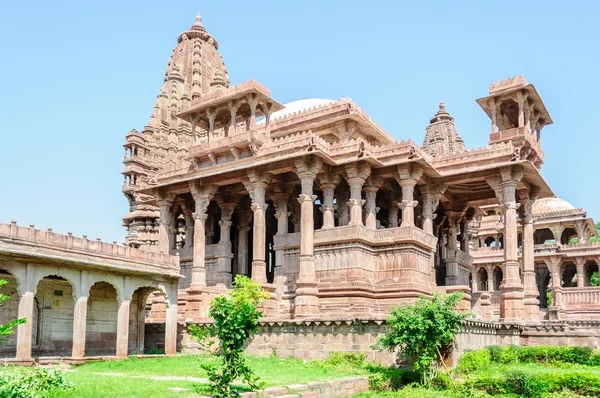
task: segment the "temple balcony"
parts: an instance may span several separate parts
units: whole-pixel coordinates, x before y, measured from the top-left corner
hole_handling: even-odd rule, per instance
[[[374,230],[361,225],[355,226],[343,226],[327,229],[322,229],[314,231],[314,246],[331,245],[352,242],[361,243],[375,246],[399,244],[414,244],[425,248],[434,249],[437,241],[436,237],[425,232],[419,228],[415,227],[403,227],[380,229]],[[276,249],[280,249],[295,248],[300,246],[300,232],[274,236],[274,245]]]
[[[535,131],[531,132],[527,127],[517,127],[495,132],[490,134],[490,138],[489,145],[511,142],[519,151],[514,156],[518,155],[520,159],[532,161],[534,163],[538,162],[538,160],[543,162],[544,156],[544,152],[541,147],[541,142],[537,140]]]

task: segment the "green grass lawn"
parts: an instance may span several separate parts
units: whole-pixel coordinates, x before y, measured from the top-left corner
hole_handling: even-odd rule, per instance
[[[199,366],[215,359],[206,355],[180,355],[182,356],[138,359],[134,357],[119,361],[94,362],[72,367],[67,373],[67,380],[74,385],[74,389],[70,391],[55,392],[51,397],[187,397],[208,395],[208,383],[181,380],[153,380],[152,377],[163,377],[168,376],[183,377],[206,378],[206,372]],[[359,367],[335,365],[328,364],[322,361],[306,361],[296,358],[281,359],[274,357],[261,357],[247,356],[249,365],[267,386],[282,386],[334,379],[360,375],[366,375],[368,371]],[[179,387],[189,391],[170,391],[169,387]],[[239,390],[245,390],[242,384]]]

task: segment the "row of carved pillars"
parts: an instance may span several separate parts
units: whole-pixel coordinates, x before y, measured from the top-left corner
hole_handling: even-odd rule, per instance
[[[324,164],[315,156],[298,159],[294,162],[294,171],[300,181],[301,190],[298,199],[300,206],[300,244],[299,275],[296,285],[294,304],[296,317],[306,317],[319,313],[319,306],[314,254],[314,202],[317,197],[313,191],[313,185]],[[265,254],[266,236],[265,213],[267,208],[266,189],[273,176],[251,168],[247,173],[248,177],[243,183],[251,199],[253,238],[251,270],[252,279],[260,283],[267,283]],[[349,215],[341,213],[340,224],[347,225],[363,225],[363,205],[366,205],[365,227],[376,229],[376,217],[375,196],[380,185],[369,179],[370,169],[369,165],[356,163],[345,166],[344,172],[351,191],[348,200]],[[193,248],[193,261],[191,277],[191,286],[187,291],[189,295],[200,294],[206,286],[205,245],[207,210],[210,202],[217,192],[218,185],[200,185],[195,181],[189,185],[195,204],[195,210],[191,215],[194,221]],[[402,201],[395,203],[402,212],[402,227],[415,226],[414,210],[418,203],[414,199],[414,189],[423,172],[420,168],[409,165],[399,166],[397,179],[402,190]],[[323,192],[323,229],[334,228],[334,190],[339,181],[339,174],[325,173],[319,175],[320,186]],[[176,196],[167,197],[157,194],[161,217],[159,233],[159,250],[169,252],[169,212]],[[288,234],[288,193],[280,192],[272,196],[276,207],[277,234]],[[423,223],[425,232],[433,233],[433,215],[441,193],[425,191],[424,198]],[[221,206],[221,242],[229,242],[229,229],[234,208],[238,204],[232,203],[230,207]],[[231,282],[231,268],[219,267],[217,272],[224,275],[217,278],[226,285]],[[274,284],[280,283],[282,258],[280,253],[276,258]],[[366,200],[361,199],[364,187]],[[432,271],[434,266],[432,258]]]
[[[26,264],[25,280],[20,282],[21,286],[19,290],[18,318],[26,319],[25,323],[19,324],[17,328],[17,343],[16,358],[20,360],[32,360],[32,349],[33,325],[36,288],[35,280],[36,268],[34,264]],[[86,341],[87,314],[89,294],[85,288],[89,287],[88,278],[88,271],[82,269],[80,273],[79,288],[80,294],[74,298],[75,303],[73,315],[73,335],[72,358],[84,358]],[[118,304],[116,343],[116,357],[124,357],[128,355],[130,315],[130,306],[133,294],[127,285],[129,277],[124,278],[126,297],[122,297]],[[176,355],[177,327],[177,304],[175,299],[177,295],[175,286],[171,286],[171,303],[167,306],[166,313],[165,338],[165,355]],[[139,303],[142,312],[145,301]]]

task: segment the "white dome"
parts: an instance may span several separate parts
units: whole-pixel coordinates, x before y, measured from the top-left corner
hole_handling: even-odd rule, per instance
[[[274,112],[271,116],[270,120],[283,117],[294,113],[303,111],[307,109],[317,107],[317,106],[329,104],[335,102],[333,100],[312,98],[310,99],[305,99],[293,101],[288,103],[284,104],[284,108],[278,111]]]
[[[573,205],[562,199],[558,198],[543,198],[535,201],[533,205],[533,214],[537,215],[556,211],[567,210],[572,210],[576,208]]]

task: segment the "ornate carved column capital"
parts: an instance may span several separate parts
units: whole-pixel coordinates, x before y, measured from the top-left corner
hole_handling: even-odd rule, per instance
[[[317,198],[317,196],[315,195],[300,194],[297,200],[301,205],[303,202],[310,201],[312,204]]]
[[[407,208],[413,208],[417,206],[418,205],[418,201],[412,200],[403,200],[399,203],[398,204],[399,208],[403,210]]]
[[[208,217],[208,215],[205,210],[199,213],[196,212],[192,213],[192,216],[194,220],[206,221]]]
[[[252,203],[251,206],[250,205],[252,211],[254,212],[260,209],[264,212],[268,208],[268,204],[261,204],[263,205],[256,203]]]
[[[362,199],[361,200],[357,200],[352,198],[348,200],[347,204],[350,208],[351,207],[355,205],[358,205],[362,207],[365,203],[366,201]]]

